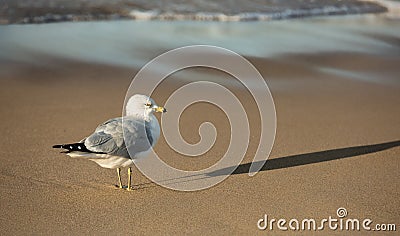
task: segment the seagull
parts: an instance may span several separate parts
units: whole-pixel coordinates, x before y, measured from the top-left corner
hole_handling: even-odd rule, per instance
[[[145,95],[135,94],[128,101],[126,108],[126,116],[111,119],[100,125],[96,129],[92,134],[79,142],[67,144],[55,145],[52,148],[60,148],[64,149],[63,153],[73,158],[77,158],[88,159],[95,162],[103,168],[116,169],[118,177],[118,188],[123,189],[121,178],[121,168],[128,167],[128,181],[127,190],[132,190],[131,183],[132,167],[135,161],[147,156],[158,141],[160,134],[160,129],[159,122],[153,113],[157,112],[163,113],[167,111],[165,108],[157,105],[153,99]]]

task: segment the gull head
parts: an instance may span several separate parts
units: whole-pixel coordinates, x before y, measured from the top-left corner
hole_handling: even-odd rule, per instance
[[[152,113],[157,112],[163,113],[167,111],[165,108],[157,105],[153,99],[145,95],[138,94],[134,94],[128,101],[126,107],[126,115],[131,116],[140,116],[149,117]]]

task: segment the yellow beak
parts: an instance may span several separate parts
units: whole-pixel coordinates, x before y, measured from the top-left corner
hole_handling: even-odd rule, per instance
[[[165,108],[160,106],[161,107],[157,107],[155,110],[155,112],[158,112],[163,113],[167,111]]]

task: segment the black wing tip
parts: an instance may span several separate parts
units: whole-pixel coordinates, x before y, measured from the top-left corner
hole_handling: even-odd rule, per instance
[[[84,143],[72,143],[70,144],[54,145],[51,147],[56,148],[62,148],[66,150],[60,153],[68,153],[77,151],[80,152],[95,153],[102,154],[106,154],[102,152],[96,152],[88,150]]]

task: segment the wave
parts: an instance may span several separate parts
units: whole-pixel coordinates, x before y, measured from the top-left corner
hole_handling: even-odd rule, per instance
[[[172,0],[167,3],[163,1],[122,0],[110,1],[102,0],[90,2],[82,0],[78,0],[67,2],[63,2],[63,5],[54,5],[53,0],[40,0],[36,1],[28,0],[15,1],[9,0],[5,0],[6,3],[4,7],[0,7],[0,24],[19,23],[45,23],[69,21],[85,21],[131,19],[138,20],[180,21],[220,21],[224,22],[231,21],[235,22],[240,21],[265,21],[318,16],[341,15],[388,12],[387,4],[372,2],[349,0],[338,1],[334,0],[307,1],[291,0],[271,1],[273,0],[261,1],[251,0],[235,1],[225,0],[213,2],[199,0],[199,1],[186,0],[188,1]]]
[[[382,7],[372,5],[356,6],[326,6],[308,9],[288,9],[276,12],[246,12],[230,15],[219,12],[209,12],[187,13],[162,12],[155,10],[146,11],[132,10],[129,14],[130,18],[137,20],[152,20],[173,21],[180,20],[203,21],[264,21],[286,19],[318,16],[341,15],[369,13],[375,13],[384,12],[386,9]]]

